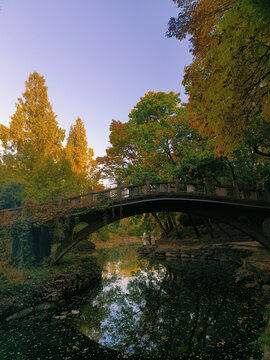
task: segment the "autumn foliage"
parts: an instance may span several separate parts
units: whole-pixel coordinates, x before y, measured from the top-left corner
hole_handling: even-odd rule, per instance
[[[218,156],[226,155],[230,157],[241,145],[250,145],[256,154],[270,157],[270,124],[269,92],[270,72],[270,34],[269,30],[270,16],[270,6],[268,1],[236,0],[199,0],[195,1],[183,0],[175,0],[180,10],[178,17],[170,19],[168,36],[174,36],[181,40],[188,35],[190,36],[191,48],[194,58],[192,64],[186,68],[183,82],[189,95],[188,109],[189,113],[189,123],[198,130],[202,136],[213,138],[213,148]]]
[[[43,76],[34,71],[25,83],[25,90],[16,105],[16,110],[11,119],[9,127],[0,124],[0,138],[3,149],[0,166],[2,176],[0,185],[5,189],[5,184],[13,183],[23,184],[23,191],[26,199],[31,199],[36,202],[41,202],[56,199],[59,192],[70,194],[78,193],[86,189],[92,182],[92,175],[96,166],[93,157],[93,150],[88,147],[84,125],[81,119],[77,119],[76,124],[71,127],[66,147],[64,146],[65,132],[58,124],[56,116],[48,99],[47,87]]]

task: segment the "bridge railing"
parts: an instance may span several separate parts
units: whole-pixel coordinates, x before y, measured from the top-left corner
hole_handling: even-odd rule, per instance
[[[210,192],[218,196],[223,197],[233,197],[237,198],[237,189],[235,187],[222,185],[215,185],[213,186],[213,190],[214,191]]]
[[[88,194],[84,194],[70,198],[64,200],[60,206],[66,205],[73,206],[73,205],[90,206],[102,205],[114,200],[122,200],[124,199],[147,195],[167,193],[175,193],[179,194],[184,193],[189,193],[211,195],[218,197],[239,199],[248,200],[270,201],[269,196],[265,189],[239,189],[236,183],[232,186],[224,185],[214,185],[209,183],[208,179],[204,179],[204,182],[191,183],[181,182],[177,180],[169,182],[151,182],[148,178],[145,183],[133,185],[122,185],[119,181],[116,186],[112,188],[97,192],[93,192],[90,187]],[[65,203],[66,200],[69,203]]]
[[[90,186],[87,193],[67,198],[63,198],[62,194],[58,194],[58,200],[49,203],[59,208],[78,206],[95,206],[108,204],[115,200],[119,201],[124,199],[147,195],[167,193],[174,193],[178,194],[185,193],[191,193],[203,195],[214,196],[220,198],[231,198],[243,200],[264,201],[270,202],[269,188],[266,185],[257,189],[240,189],[235,182],[233,186],[223,185],[211,184],[206,177],[203,182],[192,183],[180,182],[177,178],[175,181],[167,182],[151,182],[148,178],[144,183],[133,185],[123,185],[119,182],[112,188],[94,192]],[[0,210],[0,214],[7,211],[12,212],[20,212],[24,207],[20,207],[18,208]]]

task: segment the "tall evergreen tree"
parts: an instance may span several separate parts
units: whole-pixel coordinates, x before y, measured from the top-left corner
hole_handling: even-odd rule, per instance
[[[25,166],[27,170],[33,166],[33,161],[37,156],[57,158],[61,152],[62,148],[62,142],[65,137],[65,131],[60,129],[51,105],[48,99],[47,88],[44,77],[35,72],[29,75],[29,80],[25,82],[26,89],[16,105],[16,111],[11,118],[10,128],[1,125],[1,129],[0,134],[6,153],[16,154],[17,159],[22,158],[23,162],[20,166]]]
[[[60,128],[57,121],[51,105],[48,99],[47,88],[44,77],[34,71],[25,83],[25,90],[18,102],[16,105],[16,110],[11,118],[10,127],[0,125],[0,137],[3,149],[2,161],[12,181],[19,182],[25,184],[25,191],[26,197],[31,198],[36,201],[42,201],[47,200],[55,196],[63,187],[67,186],[69,177],[71,172],[69,163],[65,160],[62,142],[65,137],[65,131]]]
[[[93,149],[88,147],[85,128],[83,121],[79,117],[75,124],[70,127],[69,137],[68,138],[66,148],[66,157],[71,164],[71,168],[75,178],[76,186],[77,190],[85,190],[93,181],[93,171],[96,166],[96,161],[93,159],[94,153]]]

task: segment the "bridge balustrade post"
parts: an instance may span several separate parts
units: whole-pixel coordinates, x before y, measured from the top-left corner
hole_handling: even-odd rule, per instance
[[[250,198],[252,200],[258,200],[258,198],[257,191],[250,191],[249,199]]]
[[[174,182],[175,180],[175,192],[178,193],[179,191],[179,183],[180,183],[178,178],[175,178]]]
[[[88,204],[90,207],[93,203],[93,189],[90,185],[88,188]]]
[[[58,193],[58,195],[57,204],[59,209],[63,207],[62,206],[63,197],[62,193]]]
[[[235,197],[238,199],[240,198],[240,194],[238,185],[236,181],[234,180],[233,179],[233,183],[234,193]]]
[[[80,197],[79,196],[72,199],[71,200],[71,206],[75,206],[80,205]]]
[[[210,183],[208,178],[206,177],[204,177],[204,186],[205,194],[210,194],[211,190],[210,192]]]
[[[117,199],[120,200],[122,199],[122,186],[120,181],[118,181],[117,184]]]
[[[225,196],[226,198],[227,194],[227,189],[225,188],[219,187],[221,188],[217,187],[216,186],[215,192],[217,196]]]
[[[150,179],[148,178],[146,178],[146,194],[150,194]]]
[[[264,191],[265,199],[267,202],[270,202],[270,192],[269,185],[266,183],[264,183],[264,188],[263,186]]]
[[[195,192],[196,190],[195,186],[191,184],[186,184],[186,191],[189,192]]]
[[[168,188],[167,184],[161,183],[159,185],[158,192],[162,193],[163,192],[168,192]]]
[[[133,197],[138,195],[139,194],[139,190],[138,187],[130,186],[129,189],[129,197]]]

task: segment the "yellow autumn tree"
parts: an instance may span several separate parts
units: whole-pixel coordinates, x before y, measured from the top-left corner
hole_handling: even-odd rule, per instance
[[[65,131],[59,127],[55,114],[49,101],[44,77],[34,71],[25,83],[25,90],[18,102],[16,105],[16,110],[11,119],[9,127],[0,124],[0,139],[3,147],[2,162],[6,168],[8,177],[14,182],[23,183],[25,186],[25,196],[39,202],[49,200],[56,197],[57,193],[67,187],[71,173],[70,164],[65,158],[62,142],[65,137]]]
[[[77,118],[75,125],[71,125],[67,142],[66,149],[66,159],[70,162],[72,171],[74,175],[75,185],[74,190],[78,191],[82,191],[86,190],[89,185],[92,185],[96,182],[95,171],[97,164],[95,160],[93,159],[94,153],[93,149],[88,147],[85,128],[83,121],[79,118]]]

